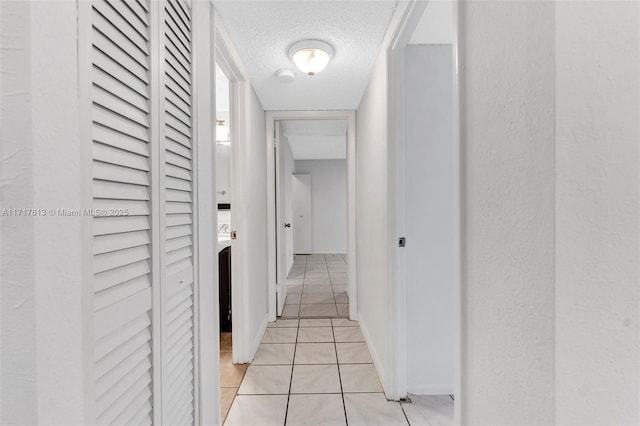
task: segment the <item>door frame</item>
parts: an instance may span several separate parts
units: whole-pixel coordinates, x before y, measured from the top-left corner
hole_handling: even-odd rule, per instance
[[[233,336],[232,361],[239,364],[251,362],[251,349],[252,344],[249,340],[250,311],[247,278],[246,245],[244,215],[247,200],[243,196],[246,182],[243,176],[243,160],[246,149],[246,141],[250,132],[249,110],[251,89],[249,76],[231,39],[214,7],[214,35],[211,45],[215,47],[215,61],[229,79],[230,95],[229,132],[232,142],[230,148],[230,197],[232,226],[239,238],[231,241],[232,311],[232,330]],[[215,66],[211,77],[215,85]]]
[[[389,144],[388,155],[388,165],[389,169],[388,182],[391,196],[389,200],[389,240],[394,243],[399,236],[403,236],[406,228],[405,213],[405,179],[404,172],[405,122],[404,51],[430,0],[422,1],[412,0],[403,4],[404,9],[391,29],[391,33],[387,47],[388,126],[387,135]],[[462,236],[463,230],[462,197],[464,192],[462,176],[463,170],[460,130],[459,68],[458,66],[460,21],[458,0],[453,0],[453,33],[452,48],[453,70],[453,160],[454,200],[453,204],[454,218],[453,240],[454,280],[454,359],[454,424],[460,424],[461,393],[462,357],[461,352],[463,343],[462,326]],[[406,283],[405,256],[403,250],[399,250],[396,244],[390,244],[389,252],[390,266],[389,271],[390,317],[391,329],[389,343],[391,357],[390,364],[390,397],[394,399],[404,398],[407,394]]]
[[[286,252],[281,255],[282,241],[286,239],[286,233],[283,227],[285,222],[282,213],[284,210],[284,198],[281,191],[276,190],[276,203],[275,207],[276,227],[277,231],[276,238],[276,283],[280,278],[279,273],[282,267],[287,264],[287,260]],[[281,180],[281,173],[283,170],[283,150],[278,150],[274,154],[274,161],[273,165],[275,174],[275,187],[281,189],[284,184]],[[278,288],[284,292],[281,295],[282,299],[286,299],[287,295],[287,286],[279,287],[276,284],[276,316],[281,315],[284,308],[284,300],[280,301],[277,296]],[[274,125],[274,139],[273,150],[281,146],[281,141],[285,140],[281,133],[281,125]]]
[[[335,111],[266,111],[266,148],[267,170],[267,209],[268,231],[268,284],[269,288],[268,307],[268,313],[269,321],[275,321],[277,316],[276,296],[277,292],[278,279],[276,275],[276,264],[278,257],[276,239],[281,238],[282,230],[277,224],[278,220],[276,216],[276,177],[274,147],[275,126],[277,121],[288,120],[347,120],[347,185],[348,189],[347,206],[347,248],[348,266],[347,270],[349,302],[349,319],[358,320],[357,278],[356,215],[356,197],[357,193],[356,176],[356,115],[354,110],[337,110]]]
[[[215,374],[215,367],[212,361],[219,365],[219,335],[210,332],[210,326],[217,330],[219,326],[217,311],[218,292],[217,255],[209,241],[217,234],[215,194],[215,169],[210,166],[215,163],[215,152],[210,142],[215,136],[215,123],[210,120],[209,111],[215,110],[215,81],[210,75],[215,74],[214,55],[208,47],[210,43],[215,43],[213,7],[210,3],[194,2],[192,7],[193,21],[193,43],[194,91],[193,95],[194,123],[193,148],[195,160],[194,193],[194,209],[196,213],[194,221],[194,340],[195,416],[201,425],[220,424],[220,395],[219,376]]]

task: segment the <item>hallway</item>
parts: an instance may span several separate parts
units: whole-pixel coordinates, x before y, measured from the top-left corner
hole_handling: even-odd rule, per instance
[[[0,425],[391,425],[640,425],[640,1],[304,0],[103,0],[63,1],[0,0]]]
[[[229,426],[236,425],[378,425],[445,425],[453,423],[453,401],[448,395],[412,397],[413,403],[388,402],[385,397],[358,323],[344,318],[322,318],[318,319],[280,319],[269,325],[253,362],[247,369],[224,424]]]
[[[312,254],[310,255],[296,255],[294,262],[287,279],[287,296],[282,316],[287,318],[306,317],[349,317],[349,298],[346,291],[347,285],[347,256],[340,254]]]

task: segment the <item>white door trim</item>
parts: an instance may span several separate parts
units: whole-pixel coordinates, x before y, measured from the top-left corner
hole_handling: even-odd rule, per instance
[[[92,10],[90,2],[78,2],[78,77],[79,119],[80,123],[79,136],[86,143],[81,143],[82,168],[81,173],[82,179],[82,208],[89,208],[93,206],[93,159],[92,144],[86,142],[92,140],[92,116],[91,112],[92,102],[91,94],[92,78]],[[82,288],[82,332],[83,344],[84,400],[83,412],[85,424],[92,424],[96,422],[95,403],[95,360],[94,356],[95,348],[93,299],[94,295],[93,280],[93,252],[94,240],[93,217],[84,216],[80,218],[82,222],[82,276],[84,284]],[[157,350],[154,341],[153,354]]]
[[[348,124],[347,137],[347,174],[348,198],[347,202],[348,218],[348,246],[347,250],[348,262],[349,319],[357,320],[358,316],[357,294],[356,243],[356,182],[355,111],[266,111],[266,117],[267,186],[268,246],[268,276],[269,288],[268,309],[269,321],[275,321],[277,316],[276,295],[276,286],[277,282],[276,271],[277,254],[276,249],[276,194],[275,189],[276,179],[274,166],[275,162],[273,144],[275,121],[287,120],[318,119],[323,120],[346,120]]]
[[[285,220],[284,215],[284,199],[282,191],[276,191],[276,227],[277,231],[276,240],[276,253],[280,255],[282,248],[282,242],[286,237],[284,227]],[[282,126],[276,125],[274,128],[274,164],[275,170],[276,188],[283,188],[284,182],[281,181],[281,173],[284,166],[283,157],[283,150],[278,149],[283,138],[280,132]],[[277,315],[280,316],[284,308],[284,302],[287,296],[287,286],[279,285],[276,289]],[[287,277],[283,273],[283,266],[286,270],[287,261],[286,256],[277,256],[276,261],[278,264],[276,282],[282,284],[282,280]]]
[[[453,166],[455,171],[453,178],[454,197],[453,211],[455,215],[454,219],[453,236],[454,240],[453,249],[453,259],[454,269],[453,273],[454,287],[454,392],[455,399],[454,408],[454,425],[462,424],[461,410],[464,397],[462,392],[463,358],[462,351],[463,345],[462,300],[463,260],[464,206],[463,198],[464,194],[463,173],[464,175],[463,149],[461,139],[461,116],[459,64],[460,40],[459,36],[461,27],[460,6],[459,0],[453,0],[453,38],[452,42],[453,78],[452,94],[453,98],[452,106],[453,130],[452,134],[453,144]]]
[[[420,1],[412,1],[404,4],[404,9],[396,15],[395,26],[390,27],[391,31],[387,46],[387,78],[388,96],[387,115],[388,125],[387,129],[388,151],[388,215],[389,267],[388,272],[390,315],[389,353],[388,396],[393,399],[405,398],[407,394],[407,374],[406,304],[405,261],[403,251],[398,249],[397,239],[405,234],[405,219],[404,208],[405,202],[404,173],[404,123],[405,119],[404,108],[404,50],[428,3]]]
[[[218,12],[214,10],[215,46],[215,61],[225,73],[229,79],[230,87],[230,138],[232,142],[230,149],[230,185],[232,225],[238,236],[238,240],[232,240],[232,265],[231,269],[232,281],[232,293],[233,337],[232,358],[234,363],[245,363],[250,362],[253,355],[251,352],[253,344],[250,340],[249,331],[249,318],[250,310],[248,294],[247,270],[250,266],[249,262],[245,262],[247,249],[246,244],[244,220],[243,214],[247,201],[243,197],[246,182],[243,177],[243,158],[245,158],[246,142],[250,133],[250,124],[249,110],[251,89],[248,74],[230,37],[223,25]]]
[[[213,6],[207,2],[193,2],[192,9],[193,18],[194,96],[194,153],[196,160],[196,171],[194,193],[195,197],[194,208],[197,212],[194,223],[195,272],[194,285],[195,376],[196,396],[195,400],[196,424],[207,425],[220,424],[220,396],[219,375],[215,373],[219,364],[219,318],[217,314],[218,298],[217,254],[211,241],[217,234],[217,224],[215,180],[215,151],[210,141],[215,138],[215,123],[210,118],[210,112],[215,110],[215,79],[214,55],[209,47],[215,40],[213,17]]]
[[[404,79],[404,50],[429,2],[412,0],[399,5],[404,8],[397,22],[391,25],[387,47],[388,83],[388,164],[389,170],[388,181],[390,197],[389,202],[389,238],[394,244],[390,244],[389,255],[390,263],[389,267],[390,321],[391,325],[389,347],[391,356],[389,373],[390,397],[394,399],[402,398],[407,395],[407,347],[406,334],[407,330],[405,308],[406,300],[405,265],[404,253],[395,243],[398,237],[404,235],[405,227],[404,135],[405,117],[404,108],[405,102]],[[454,191],[455,189],[453,210],[456,217],[454,221],[454,298],[455,338],[454,359],[455,379],[455,423],[460,424],[461,388],[461,258],[462,249],[461,236],[462,217],[461,210],[462,183],[461,178],[462,168],[461,164],[459,95],[458,60],[458,37],[459,25],[457,0],[453,0],[454,7],[453,20],[454,31],[453,50],[453,95]]]

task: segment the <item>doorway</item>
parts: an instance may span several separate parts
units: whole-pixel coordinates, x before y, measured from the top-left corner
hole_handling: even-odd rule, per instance
[[[346,317],[357,320],[357,288],[355,230],[355,111],[322,112],[306,111],[269,111],[267,115],[267,132],[269,252],[269,319],[274,322],[277,317]]]
[[[285,318],[334,317],[349,317],[347,283],[348,258],[347,253],[348,214],[347,203],[347,120],[278,120],[276,124],[276,203],[277,226],[280,231],[276,237],[277,253],[277,275],[280,291],[276,294],[278,315]]]
[[[409,395],[412,400],[429,404],[438,401],[447,404],[450,415],[460,407],[460,257],[461,253],[460,234],[461,211],[459,117],[457,63],[457,1],[434,2],[417,2],[408,7],[389,46],[389,68],[390,104],[396,107],[390,110],[389,126],[390,144],[390,186],[393,190],[391,236],[400,237],[392,259],[393,282],[397,283],[392,308],[393,334],[392,345],[397,348],[396,360],[391,367],[391,387],[395,398]]]
[[[212,194],[216,201],[217,211],[218,287],[218,299],[215,307],[218,312],[220,328],[213,331],[219,336],[219,368],[220,421],[224,420],[237,392],[252,355],[248,326],[249,309],[247,305],[246,276],[245,270],[248,266],[243,255],[247,242],[244,236],[243,217],[246,201],[242,196],[245,183],[240,172],[242,154],[246,149],[245,142],[249,126],[247,92],[250,86],[247,74],[237,60],[237,55],[216,11],[213,10],[214,31],[210,35],[210,46],[215,46],[215,66],[214,81],[216,102],[215,121],[215,140],[216,190]],[[210,364],[202,362],[208,368],[213,367],[215,361]]]
[[[221,417],[224,419],[238,390],[241,381],[247,368],[246,364],[234,363],[234,351],[236,352],[242,337],[241,328],[236,329],[234,322],[234,293],[238,285],[237,268],[238,262],[234,258],[238,251],[234,237],[236,216],[233,209],[236,205],[231,201],[236,199],[237,188],[233,179],[235,168],[232,160],[237,149],[235,131],[236,123],[232,114],[233,106],[230,73],[224,71],[220,64],[216,63],[215,68],[216,101],[215,116],[215,160],[216,182],[218,277],[219,346],[220,350],[220,397]]]

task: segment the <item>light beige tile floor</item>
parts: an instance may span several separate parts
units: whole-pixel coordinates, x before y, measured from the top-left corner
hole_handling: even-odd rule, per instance
[[[305,318],[301,319],[280,319],[269,326],[254,362],[247,370],[224,425],[448,425],[453,424],[453,402],[449,395],[439,396],[413,396],[410,401],[400,403],[387,400],[357,322],[342,318]],[[268,343],[276,339],[284,343]]]
[[[248,368],[248,364],[233,364],[232,359],[232,333],[220,332],[220,376],[221,396],[220,400],[221,406],[221,415],[224,420],[237,394],[242,381]]]
[[[235,366],[241,368],[241,375],[237,372],[224,374],[225,382],[236,387],[222,389],[223,419],[226,405],[231,404],[224,425],[409,425],[453,425],[453,400],[449,395],[427,396],[413,396],[406,402],[387,401],[358,322],[348,320],[348,297],[345,292],[346,282],[346,257],[341,255],[310,255],[302,258],[297,256],[290,280],[289,295],[282,318],[269,325],[251,366]],[[224,361],[230,363],[230,354]]]
[[[287,280],[287,296],[282,314],[283,318],[348,317],[349,313],[349,299],[346,292],[347,280],[347,260],[346,255],[338,254],[314,254],[312,255],[296,255],[295,259]]]

